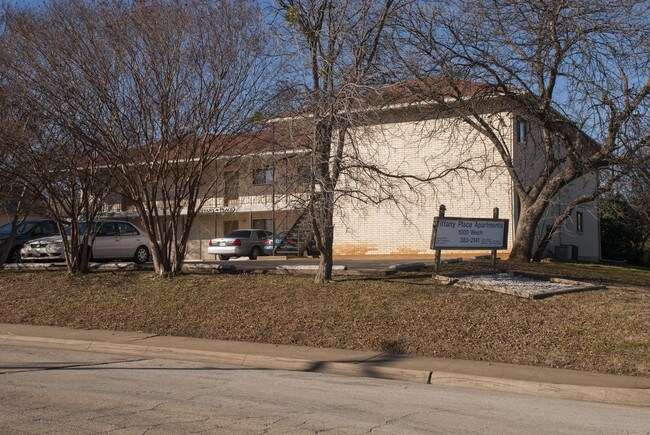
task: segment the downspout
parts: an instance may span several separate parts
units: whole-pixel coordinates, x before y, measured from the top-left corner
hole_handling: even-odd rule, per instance
[[[558,193],[558,205],[557,209],[558,217],[562,212],[562,194],[561,189]],[[561,247],[562,243],[562,235],[564,224],[564,222],[559,226],[558,231],[558,238],[559,244]]]
[[[598,239],[597,247],[598,261],[602,263],[602,243],[601,232],[600,209],[600,194],[596,198],[596,209],[597,231],[597,241]],[[600,186],[600,171],[596,171],[596,187]]]
[[[272,124],[272,240],[272,255],[275,256],[276,225],[275,208],[275,187],[276,183],[275,152],[275,124]]]

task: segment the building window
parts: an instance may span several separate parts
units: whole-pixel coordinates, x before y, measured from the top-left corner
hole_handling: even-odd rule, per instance
[[[300,183],[307,183],[310,181],[311,171],[309,166],[299,166],[298,169],[298,179]]]
[[[253,219],[253,228],[255,229],[264,230],[268,231],[273,232],[273,219]]]
[[[582,233],[583,231],[583,213],[581,212],[576,212],[576,230],[578,233]]]
[[[525,120],[521,118],[517,118],[516,121],[516,139],[518,143],[524,143],[526,139],[527,130],[527,126]]]
[[[253,185],[268,185],[272,184],[274,179],[273,174],[273,169],[269,167],[255,170],[253,174]]]

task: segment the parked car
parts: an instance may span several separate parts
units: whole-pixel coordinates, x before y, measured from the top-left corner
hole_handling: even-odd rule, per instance
[[[255,260],[258,256],[263,254],[263,240],[273,234],[268,231],[256,229],[241,229],[232,231],[222,238],[211,239],[209,243],[208,254],[217,254],[220,260],[226,261],[234,257],[248,256],[250,260]]]
[[[284,231],[277,234],[275,238],[275,243],[273,243],[273,236],[266,237],[263,241],[263,251],[265,255],[273,255],[273,251],[275,247],[279,246],[282,241],[286,235]],[[291,239],[287,239],[287,246],[295,246],[295,240]]]
[[[91,251],[91,259],[96,260],[130,259],[139,264],[147,262],[150,256],[147,237],[144,231],[130,222],[122,221],[107,220],[92,224],[96,229],[95,236]],[[28,261],[46,260],[48,261],[65,260],[62,236],[59,235],[32,240],[25,244],[21,251],[22,261]],[[82,232],[86,224],[82,222],[79,225]],[[69,227],[65,234],[70,234]]]
[[[21,249],[26,242],[38,237],[52,236],[58,234],[58,230],[54,221],[50,219],[36,219],[32,220],[27,220],[18,225],[15,235],[6,260],[9,263],[21,262]],[[0,250],[5,248],[6,243],[7,244],[12,227],[11,222],[0,227]]]
[[[295,254],[301,256],[319,256],[320,252],[312,240],[304,246],[298,246],[298,241],[292,238],[288,238],[285,242],[285,245],[281,248],[282,254]],[[273,236],[268,237],[263,240],[263,251],[265,255],[273,255],[274,248],[279,246],[286,235],[286,230],[277,234],[275,238],[275,245],[273,242]]]

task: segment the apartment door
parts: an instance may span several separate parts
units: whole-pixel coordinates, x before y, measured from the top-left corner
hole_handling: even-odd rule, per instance
[[[239,184],[239,175],[237,171],[233,171],[224,173],[224,205],[228,206],[235,205],[239,205],[239,196],[238,192]]]
[[[223,222],[224,228],[224,235],[225,235],[232,231],[239,229],[239,222],[236,220],[226,220]]]

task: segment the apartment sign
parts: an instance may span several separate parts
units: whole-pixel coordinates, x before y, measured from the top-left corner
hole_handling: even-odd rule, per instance
[[[430,249],[441,250],[446,249],[489,250],[506,249],[507,245],[508,225],[508,219],[483,219],[448,217],[435,217],[434,222]]]
[[[232,213],[236,211],[236,207],[204,207],[199,210],[200,215],[201,214],[211,214],[228,213]]]

